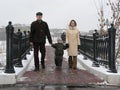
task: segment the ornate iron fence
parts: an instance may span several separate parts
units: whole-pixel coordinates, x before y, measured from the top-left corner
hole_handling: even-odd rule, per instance
[[[29,32],[28,35],[26,31],[25,30],[23,34],[20,30],[19,28],[18,32],[14,33],[14,27],[13,27],[11,22],[9,22],[9,24],[6,28],[6,40],[7,44],[6,47],[7,45],[6,50],[6,54],[7,52],[6,59],[7,59],[6,62],[6,66],[5,73],[15,73],[14,66],[17,67],[23,67],[22,62],[23,57],[26,61],[27,57],[26,59],[26,54],[29,53],[30,49],[29,36]]]
[[[82,36],[82,34],[80,38],[81,42],[81,45],[79,51],[84,55],[84,59],[87,59],[87,57],[91,59],[92,61],[93,59],[93,66],[95,66],[99,67],[99,65],[102,65],[109,68],[110,72],[116,73],[117,71],[116,72],[115,55],[115,40],[116,30],[113,26],[112,24],[111,28],[108,29],[108,33],[103,35],[98,35],[98,33],[94,33],[93,36],[88,36],[86,35]]]

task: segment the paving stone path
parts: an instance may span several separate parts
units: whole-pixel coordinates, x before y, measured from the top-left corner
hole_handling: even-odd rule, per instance
[[[68,69],[68,64],[66,60],[65,59],[67,58],[64,58],[63,63],[62,69],[58,69],[55,67],[54,60],[54,49],[48,46],[46,48],[46,68],[44,69],[40,69],[40,71],[38,72],[31,71],[27,71],[23,76],[24,79],[25,77],[25,79],[21,81],[17,80],[19,81],[16,83],[21,84],[46,84],[51,85],[55,84],[64,85],[77,85],[90,84],[94,84],[102,82],[102,80],[101,80],[97,77],[85,70],[81,70],[81,69],[74,70]]]

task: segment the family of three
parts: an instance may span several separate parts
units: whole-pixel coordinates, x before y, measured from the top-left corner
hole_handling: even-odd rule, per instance
[[[39,71],[39,51],[40,49],[41,57],[41,63],[42,69],[45,69],[45,61],[46,47],[45,49],[46,38],[47,38],[52,47],[55,48],[55,63],[57,67],[61,67],[62,65],[63,56],[64,52],[64,49],[67,49],[69,58],[68,57],[68,62],[69,68],[73,69],[77,69],[77,62],[78,48],[80,44],[79,32],[80,31],[76,28],[77,24],[75,20],[71,20],[69,26],[69,27],[66,31],[66,44],[63,44],[62,40],[60,38],[56,41],[58,42],[54,44],[52,43],[52,39],[51,37],[49,28],[47,23],[44,21],[42,19],[43,14],[41,12],[37,12],[36,15],[37,20],[33,22],[32,22],[31,26],[30,39],[30,44],[33,45],[34,51],[34,58],[35,70],[33,71]]]

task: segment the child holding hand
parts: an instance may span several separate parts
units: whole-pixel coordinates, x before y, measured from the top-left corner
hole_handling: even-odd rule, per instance
[[[64,50],[68,48],[69,46],[68,45],[64,45],[62,39],[58,38],[57,41],[57,43],[53,44],[52,45],[53,48],[55,48],[55,63],[56,67],[60,68],[62,65],[63,58]]]

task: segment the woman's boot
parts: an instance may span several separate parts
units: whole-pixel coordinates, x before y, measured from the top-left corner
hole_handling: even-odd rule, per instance
[[[74,56],[73,59],[73,64],[72,68],[75,69],[77,69],[77,56]]]
[[[72,60],[72,56],[69,56],[68,63],[69,68],[72,68],[72,64],[73,64]]]

